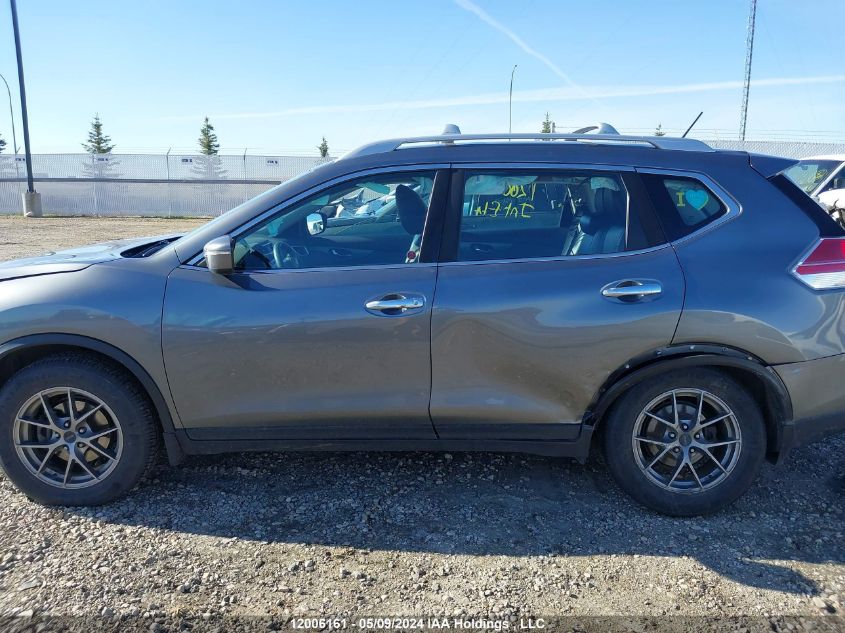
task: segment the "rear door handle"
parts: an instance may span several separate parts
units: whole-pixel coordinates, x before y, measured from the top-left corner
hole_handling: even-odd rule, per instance
[[[652,280],[624,280],[609,284],[602,288],[601,293],[604,297],[614,299],[639,299],[650,296],[657,296],[662,294],[663,288],[659,281]]]
[[[379,299],[370,300],[365,303],[365,309],[371,312],[376,312],[390,316],[394,316],[403,314],[410,310],[419,310],[425,306],[425,298],[417,295],[408,296],[397,293],[391,293]]]

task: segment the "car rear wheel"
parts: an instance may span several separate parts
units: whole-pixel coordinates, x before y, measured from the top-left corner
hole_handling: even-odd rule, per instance
[[[157,430],[148,399],[135,382],[117,367],[83,355],[69,355],[46,358],[23,368],[8,381],[0,392],[0,461],[6,474],[19,489],[32,499],[49,505],[96,505],[109,502],[125,494],[139,482],[154,460],[158,441]]]
[[[733,502],[747,490],[759,472],[765,453],[766,440],[765,427],[759,408],[751,396],[732,378],[718,371],[709,369],[691,369],[661,375],[638,384],[622,396],[612,409],[606,421],[604,448],[608,467],[619,485],[637,501],[650,508],[669,515],[686,516],[712,513]]]

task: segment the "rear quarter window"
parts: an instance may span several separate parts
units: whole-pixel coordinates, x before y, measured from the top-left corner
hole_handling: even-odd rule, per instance
[[[671,241],[679,239],[700,229],[726,214],[728,209],[721,200],[705,185],[696,178],[643,173],[642,178],[667,237]]]

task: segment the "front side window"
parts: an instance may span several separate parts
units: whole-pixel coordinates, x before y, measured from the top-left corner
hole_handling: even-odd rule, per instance
[[[819,193],[823,193],[827,191],[842,189],[845,189],[845,166],[842,167],[830,180],[827,184]]]
[[[419,261],[423,230],[434,181],[434,172],[417,173],[394,173],[369,177],[332,187],[289,207],[238,237],[234,245],[235,268],[239,270],[266,270],[409,264]]]
[[[631,199],[623,177],[615,172],[576,171],[546,172],[514,171],[466,172],[458,248],[458,261],[473,261],[609,254],[640,249],[651,245],[644,232],[636,209],[632,209]]]

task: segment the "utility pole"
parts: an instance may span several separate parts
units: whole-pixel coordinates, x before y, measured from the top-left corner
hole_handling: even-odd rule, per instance
[[[757,0],[751,0],[750,5],[750,11],[747,28],[747,43],[743,92],[741,111],[740,132],[740,139],[744,141],[746,137],[746,127],[750,86],[753,49],[755,26]]]
[[[10,0],[17,62],[24,142],[25,157],[27,173],[27,189],[23,196],[23,211],[25,217],[40,217],[42,213],[40,194],[35,191],[33,179],[28,122],[28,117],[26,101],[24,75],[16,4],[16,0]]]
[[[510,80],[509,99],[509,134],[512,133],[512,98],[513,88],[514,74],[517,67],[516,63],[513,67]]]

